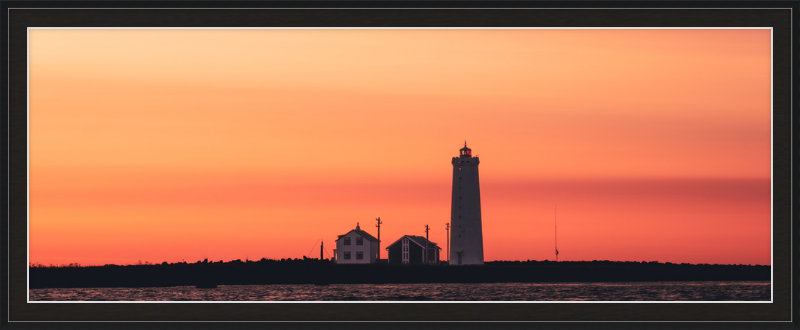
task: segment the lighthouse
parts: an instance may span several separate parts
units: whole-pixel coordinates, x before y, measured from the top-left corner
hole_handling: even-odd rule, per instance
[[[451,162],[453,166],[453,177],[451,211],[450,254],[450,265],[483,265],[484,261],[482,231],[480,192],[478,169],[479,163],[479,158],[473,156],[465,141],[464,148],[460,149],[459,157],[453,157]]]

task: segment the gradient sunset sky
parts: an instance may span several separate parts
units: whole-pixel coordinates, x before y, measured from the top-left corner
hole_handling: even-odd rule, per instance
[[[480,171],[485,260],[541,260],[554,258],[554,208],[557,203],[559,259],[764,264],[770,264],[771,44],[769,29],[567,29],[419,30],[397,29],[244,29],[240,30],[32,29],[29,35],[30,262],[46,264],[125,264],[145,262],[319,257],[318,240],[323,239],[329,258],[336,238],[357,225],[376,236],[375,217],[382,217],[382,249],[404,234],[425,236],[424,225],[431,225],[430,239],[445,246],[445,223],[449,222],[452,159],[466,141],[481,160]]]

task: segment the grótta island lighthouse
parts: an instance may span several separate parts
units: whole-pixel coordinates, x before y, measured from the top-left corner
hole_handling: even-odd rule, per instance
[[[452,158],[453,172],[453,177],[451,211],[451,224],[449,258],[449,265],[484,265],[482,230],[480,192],[478,169],[479,163],[479,158],[473,156],[465,141],[464,148],[460,149],[460,156]]]

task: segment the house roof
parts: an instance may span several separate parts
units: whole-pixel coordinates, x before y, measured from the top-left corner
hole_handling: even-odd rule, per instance
[[[355,232],[365,238],[371,241],[376,242],[380,242],[378,239],[366,232],[362,230],[358,229],[353,229],[345,234],[336,236],[338,237],[337,239],[347,235],[351,233],[351,232]]]
[[[427,241],[429,245],[429,247],[434,247],[440,250],[443,248],[437,246],[439,245],[426,239],[425,237],[412,235],[404,235],[397,240],[391,244],[388,245],[385,249],[387,250],[392,246],[398,243],[404,238],[408,237],[411,242],[413,242],[418,245],[424,249]]]

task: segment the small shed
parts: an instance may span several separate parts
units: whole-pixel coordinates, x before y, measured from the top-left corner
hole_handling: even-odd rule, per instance
[[[388,263],[397,265],[402,264],[425,264],[424,259],[430,264],[438,264],[440,259],[440,252],[442,249],[435,243],[428,240],[424,237],[411,235],[405,235],[385,248],[388,252]],[[428,251],[426,254],[426,246]]]

